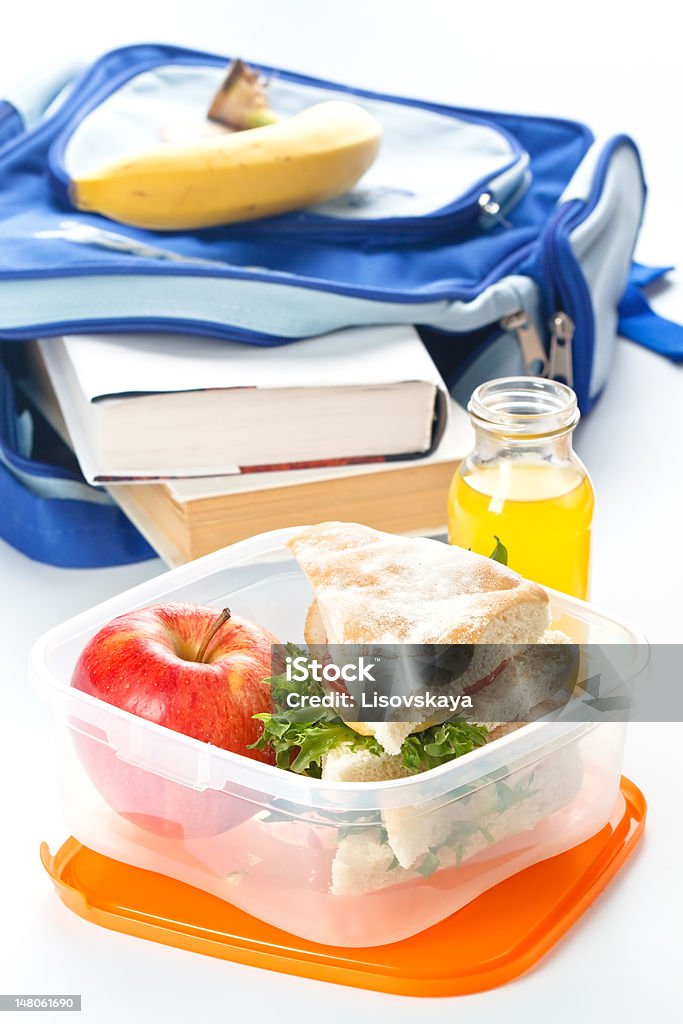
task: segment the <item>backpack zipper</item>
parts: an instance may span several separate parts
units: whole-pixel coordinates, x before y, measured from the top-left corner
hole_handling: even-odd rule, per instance
[[[559,207],[547,230],[541,245],[541,259],[549,289],[548,302],[556,311],[550,316],[550,364],[552,377],[577,390],[581,402],[587,400],[594,345],[590,294],[580,264],[572,252],[570,242],[571,231],[587,216],[585,202],[573,199]],[[578,322],[581,333],[581,345],[575,354],[572,347]]]
[[[573,358],[572,347],[575,330],[575,324],[569,315],[562,311],[557,311],[550,319],[550,342],[549,377],[573,387]]]
[[[501,203],[496,200],[490,192],[484,192],[479,197],[477,201],[479,207],[482,215],[488,218],[506,228],[512,228],[511,222],[503,215]]]
[[[500,321],[500,326],[505,330],[516,334],[524,362],[525,370],[528,375],[544,377],[548,375],[548,358],[538,330],[533,320],[522,308],[503,317]]]
[[[523,358],[526,372],[530,375],[545,377],[573,386],[573,373],[572,346],[575,329],[574,320],[561,309],[554,313],[550,320],[550,353],[547,357],[539,332],[532,319],[521,309],[503,317],[500,321],[500,326],[505,330],[516,334]]]

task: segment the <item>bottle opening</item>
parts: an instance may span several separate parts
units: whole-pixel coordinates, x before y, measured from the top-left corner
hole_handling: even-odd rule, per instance
[[[535,377],[506,377],[486,382],[475,389],[468,405],[468,410],[475,426],[519,437],[542,436],[562,433],[574,429],[580,417],[575,392],[567,384]]]

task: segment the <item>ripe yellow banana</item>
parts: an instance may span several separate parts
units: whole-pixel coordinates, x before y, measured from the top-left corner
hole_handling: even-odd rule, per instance
[[[189,145],[169,144],[120,160],[91,175],[71,181],[71,201],[80,210],[97,212],[123,223],[154,230],[180,230],[214,226],[279,214],[333,198],[347,191],[373,163],[379,149],[380,127],[374,118],[360,106],[347,101],[329,101],[312,106],[294,116],[266,126],[201,139]]]

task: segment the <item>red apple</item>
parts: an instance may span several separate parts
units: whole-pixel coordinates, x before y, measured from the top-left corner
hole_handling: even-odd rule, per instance
[[[260,735],[262,724],[252,716],[271,709],[271,689],[263,680],[271,675],[271,646],[279,642],[266,628],[208,607],[184,604],[164,604],[139,609],[117,618],[101,629],[84,648],[72,676],[72,686],[135,715],[194,738],[257,760],[274,764],[273,752],[247,749]],[[94,738],[77,734],[78,749],[91,778],[109,804],[128,819],[159,834],[181,836],[218,834],[254,813],[254,805],[231,793],[195,790],[121,760],[110,747]]]

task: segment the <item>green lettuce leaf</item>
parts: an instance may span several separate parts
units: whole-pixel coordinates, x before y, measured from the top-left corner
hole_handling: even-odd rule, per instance
[[[263,713],[253,716],[264,723],[263,733],[251,748],[263,749],[270,745],[275,752],[277,767],[317,778],[321,777],[323,756],[341,744],[349,744],[353,749],[364,748],[379,756],[383,750],[373,736],[362,736],[354,731],[339,718],[305,722],[289,720],[285,712],[275,714]]]
[[[506,566],[508,565],[508,552],[506,547],[502,543],[497,535],[494,535],[494,539],[496,543],[493,551],[489,557],[494,560]]]
[[[403,742],[401,753],[405,766],[415,773],[429,770],[470,752],[487,743],[488,730],[485,726],[472,724],[461,720],[452,719],[443,723],[433,726],[422,732],[410,735]]]
[[[286,701],[289,694],[324,696],[325,692],[321,684],[308,672],[303,680],[288,680],[284,673],[264,680],[271,686],[274,712],[255,714],[255,718],[263,722],[263,732],[251,748],[262,750],[270,746],[274,750],[278,767],[316,778],[321,778],[323,756],[339,745],[345,743],[356,749],[362,747],[377,755],[381,754],[382,749],[374,738],[361,736],[344,723],[342,719],[330,708],[288,707]],[[307,658],[307,652],[292,643],[286,645],[286,653],[293,659],[301,656]]]

